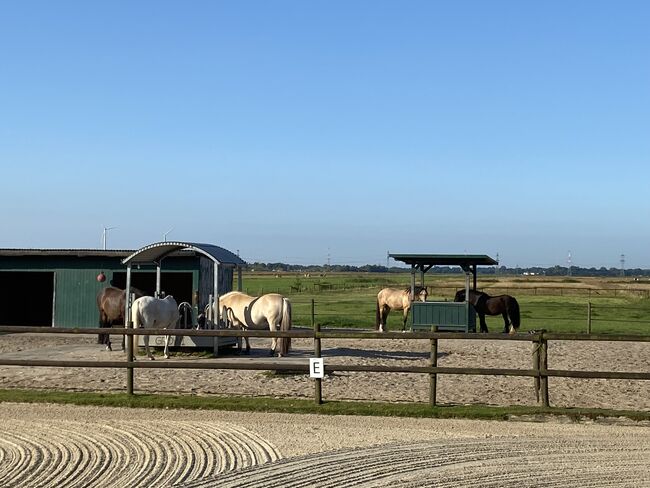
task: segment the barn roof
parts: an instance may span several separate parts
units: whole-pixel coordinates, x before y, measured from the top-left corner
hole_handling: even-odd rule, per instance
[[[138,250],[122,260],[123,264],[159,263],[165,257],[177,251],[192,251],[205,256],[218,264],[232,266],[241,266],[247,264],[239,256],[221,247],[209,244],[172,241],[165,241],[163,242],[153,243]]]
[[[133,252],[133,250],[109,250],[87,249],[56,249],[34,248],[4,248],[0,250],[0,256],[43,256],[47,257],[52,256],[96,257],[118,257],[122,258],[127,256]]]

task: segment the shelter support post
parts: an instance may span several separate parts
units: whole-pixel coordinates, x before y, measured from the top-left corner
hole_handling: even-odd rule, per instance
[[[237,266],[237,279],[238,277],[237,286],[237,290],[241,292],[243,291],[242,276],[242,270],[241,266]]]
[[[131,274],[132,268],[130,262],[127,266],[126,284],[125,295],[125,309],[124,320],[125,328],[133,328],[133,324],[131,318],[132,301],[131,286]],[[126,350],[127,362],[133,362],[134,358],[134,354],[133,335],[126,336]],[[133,367],[127,367],[127,394],[133,395],[134,391],[134,371]]]
[[[213,280],[214,305],[213,310],[213,323],[216,328],[220,328],[220,315],[219,292],[219,264],[215,261],[214,263]],[[214,337],[213,354],[215,357],[218,355],[219,337],[216,336]]]
[[[157,261],[156,266],[156,288],[155,297],[158,298],[162,298],[161,293],[161,263]]]
[[[416,281],[415,274],[415,269],[416,271],[415,265],[411,265],[411,300],[412,302],[415,296],[415,285]]]

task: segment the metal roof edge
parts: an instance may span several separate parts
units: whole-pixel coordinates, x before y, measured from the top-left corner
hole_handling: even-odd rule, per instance
[[[123,264],[146,263],[158,262],[167,256],[178,251],[187,250],[203,255],[215,262],[226,265],[241,266],[247,264],[241,258],[225,248],[211,244],[176,241],[162,241],[145,246],[134,252],[121,261]]]

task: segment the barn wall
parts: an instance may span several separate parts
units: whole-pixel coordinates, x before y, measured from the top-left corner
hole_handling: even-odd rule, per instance
[[[15,256],[13,257],[0,257],[0,271],[46,271],[54,273],[54,296],[50,298],[54,303],[53,323],[39,324],[43,326],[51,325],[66,327],[95,327],[98,323],[98,316],[96,304],[96,294],[107,284],[98,282],[96,278],[100,271],[104,271],[108,279],[115,269],[123,269],[119,258],[62,256]]]
[[[44,326],[91,328],[98,326],[98,312],[95,298],[101,289],[110,285],[114,273],[124,273],[126,268],[121,262],[121,257],[55,256],[40,256],[0,256],[0,271],[46,271],[54,273],[54,296],[47,298],[54,301],[53,323],[38,324]],[[164,258],[162,266],[163,272],[192,272],[192,294],[199,289],[199,265],[197,257],[183,257]],[[155,266],[141,266],[134,272],[155,271]],[[96,279],[101,270],[106,276],[106,281],[102,283]]]

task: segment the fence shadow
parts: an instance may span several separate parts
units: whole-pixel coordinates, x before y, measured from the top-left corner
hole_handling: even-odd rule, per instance
[[[431,356],[429,352],[390,351],[386,350],[366,349],[355,349],[344,347],[326,348],[324,347],[322,351],[324,357],[331,356],[342,356],[353,357],[372,358],[398,360],[420,360],[427,359]],[[438,352],[437,357],[439,358],[449,355],[445,352]]]

